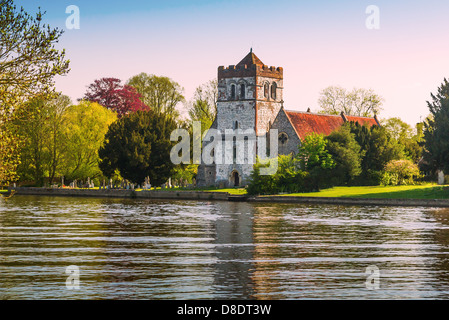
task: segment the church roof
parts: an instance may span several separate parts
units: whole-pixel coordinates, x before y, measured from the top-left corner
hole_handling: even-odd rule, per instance
[[[255,65],[264,66],[264,64],[251,50],[237,65],[237,67],[246,65],[248,66]]]
[[[289,111],[285,110],[285,112],[297,134],[300,139],[303,139],[304,137],[313,133],[319,134],[328,135],[337,130],[346,122],[350,122],[352,121],[357,122],[361,125],[366,125],[370,126],[375,125],[379,125],[375,118],[369,118],[352,116],[340,115],[315,114],[309,112]]]
[[[366,125],[370,126],[370,127],[374,125],[379,126],[379,124],[375,118],[359,117],[353,116],[344,116],[346,117],[348,122],[357,122],[361,125]]]

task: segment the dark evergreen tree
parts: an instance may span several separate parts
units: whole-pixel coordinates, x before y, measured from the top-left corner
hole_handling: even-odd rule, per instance
[[[424,161],[428,170],[435,172],[438,170],[442,170],[449,174],[449,83],[446,77],[435,95],[431,93],[432,101],[426,101],[431,115],[427,119],[424,130],[423,153]]]
[[[170,152],[174,144],[170,139],[171,132],[178,127],[175,121],[167,118],[164,114],[151,111],[138,111],[134,113],[126,115],[111,125],[105,137],[106,144],[99,151],[100,161],[100,168],[105,176],[111,177],[117,168],[122,177],[134,183],[143,183],[146,177],[149,177],[152,185],[159,186],[167,181],[172,174],[175,166],[170,159]]]
[[[355,134],[355,139],[361,148],[362,156],[361,166],[362,172],[358,180],[357,184],[368,185],[376,185],[380,183],[381,176],[386,164],[392,160],[404,159],[404,146],[400,145],[396,140],[391,137],[386,129],[382,127],[373,126],[370,128],[366,126],[362,126],[358,123],[350,122],[351,132]]]

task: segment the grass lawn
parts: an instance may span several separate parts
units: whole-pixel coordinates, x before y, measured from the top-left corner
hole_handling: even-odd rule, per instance
[[[336,187],[329,189],[322,190],[319,192],[306,193],[284,194],[280,196],[324,197],[340,197],[363,198],[377,198],[400,199],[449,199],[449,186],[445,187],[434,184],[422,184],[424,185],[402,186],[363,186],[341,187]],[[170,189],[163,189],[167,191],[193,191],[216,192],[226,192],[232,195],[247,195],[246,189],[242,188],[229,188],[225,189],[207,188],[188,189],[184,188],[174,188]]]
[[[226,192],[232,195],[246,195],[247,193],[246,189],[242,188],[229,188],[227,189],[213,189],[205,190],[203,191],[210,192]]]
[[[321,190],[320,192],[308,193],[287,194],[282,196],[293,196],[316,197],[340,197],[363,198],[378,198],[401,199],[449,199],[449,187],[445,187],[432,184],[423,184],[425,185],[403,186],[371,186],[367,187],[363,186],[347,187],[336,187],[329,189]]]

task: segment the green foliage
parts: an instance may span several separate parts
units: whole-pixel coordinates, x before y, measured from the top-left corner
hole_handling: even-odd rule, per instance
[[[191,164],[189,165],[179,165],[175,167],[174,172],[172,176],[172,179],[177,179],[175,180],[181,181],[181,178],[184,183],[186,183],[191,184],[196,176],[198,171],[198,165]]]
[[[328,142],[324,136],[324,135],[311,134],[311,135],[306,136],[299,147],[297,158],[301,168],[309,173],[308,180],[308,189],[313,190],[319,190],[330,185],[329,175],[336,165],[330,153],[328,152],[327,147]]]
[[[294,192],[298,192],[308,190],[308,188],[304,185],[306,180],[309,175],[308,173],[300,169],[299,160],[296,158],[288,155],[284,156],[282,155],[278,157],[278,171],[275,176],[278,187],[278,192],[284,193],[286,192],[290,193]]]
[[[382,127],[373,126],[370,128],[366,126],[362,126],[357,123],[350,122],[351,132],[355,134],[355,138],[359,145],[360,145],[363,156],[361,164],[362,173],[356,183],[364,185],[378,185],[381,180],[374,180],[374,178],[379,178],[379,175],[375,172],[380,172],[384,170],[385,165],[392,160],[405,159],[404,149],[402,145],[397,141],[391,137],[386,128]]]
[[[441,170],[449,173],[449,81],[445,78],[438,90],[437,94],[431,94],[432,101],[428,101],[427,103],[431,116],[427,118],[425,123],[423,147],[424,147],[423,154],[427,170],[434,172]]]
[[[364,155],[364,151],[362,151],[360,146],[355,139],[355,135],[351,131],[350,125],[344,124],[339,130],[332,133],[326,138],[328,142],[327,146],[327,150],[334,160],[336,164],[334,169],[332,170],[333,184],[338,185],[344,185],[352,183],[356,177],[358,177],[362,172],[361,165],[361,161]]]
[[[418,166],[409,160],[392,160],[385,166],[385,170],[384,175],[382,178],[382,185],[409,185],[414,184],[415,179],[420,178],[420,172]]]
[[[100,158],[97,152],[104,143],[104,139],[109,127],[118,118],[116,113],[96,103],[83,101],[68,108],[64,115],[64,138],[66,145],[62,159],[60,172],[68,180],[85,180],[90,177],[91,179],[101,177],[102,173],[99,167]]]
[[[327,146],[327,141],[323,135],[312,134],[307,136],[306,136],[299,147],[299,151],[297,156],[300,162],[301,168],[308,170],[318,167],[322,169],[331,169],[335,167],[335,163],[326,148]]]
[[[35,186],[43,186],[47,177],[51,185],[56,177],[64,176],[66,181],[78,179],[85,180],[89,177],[96,178],[102,176],[98,166],[99,160],[97,151],[103,143],[104,137],[109,125],[116,120],[116,114],[95,103],[85,102],[70,106],[71,102],[68,97],[61,95],[57,98],[49,101],[41,98],[34,99],[23,106],[27,111],[22,113],[22,109],[17,110],[19,115],[14,122],[13,131],[22,141],[19,151],[21,163],[18,167],[18,172],[20,176],[20,181],[34,181]]]
[[[105,176],[111,176],[116,169],[118,169],[122,177],[134,183],[142,184],[147,176],[149,177],[152,185],[158,186],[166,182],[173,172],[174,166],[170,159],[170,151],[174,144],[170,140],[170,133],[177,128],[176,122],[163,114],[152,111],[139,111],[135,113],[127,115],[115,122],[110,126],[106,136],[106,143],[99,151],[99,155],[101,159],[100,167]]]
[[[14,4],[13,0],[0,0],[0,184],[8,184],[17,178],[16,169],[20,162],[17,154],[21,143],[11,130],[17,109],[21,104],[38,96],[49,96],[54,93],[54,76],[63,75],[69,71],[69,61],[65,60],[65,51],[58,51],[55,46],[63,32],[52,28],[42,23],[44,13],[40,11],[33,17],[22,9],[18,10]]]
[[[176,108],[178,104],[183,102],[185,99],[183,95],[183,88],[176,82],[167,77],[152,75],[144,73],[137,74],[139,75],[134,76],[128,80],[127,84],[135,88],[141,96],[141,101],[157,113],[166,115],[168,117],[174,120],[178,120],[179,116],[179,113]]]
[[[12,0],[0,0],[0,104],[1,108],[11,108],[13,102],[24,101],[45,93],[51,93],[54,86],[54,76],[67,74],[70,62],[65,60],[65,51],[58,51],[55,46],[63,32],[57,29],[53,29],[42,23],[44,14],[39,10],[35,17],[27,13],[23,9],[18,10]]]
[[[274,175],[260,175],[260,169],[263,165],[258,161],[254,166],[253,170],[250,176],[249,181],[250,181],[248,185],[247,192],[250,195],[256,195],[273,194],[277,193],[278,187],[276,180]]]
[[[408,124],[404,122],[399,118],[390,118],[384,121],[383,121],[382,125],[390,136],[393,139],[398,143],[396,144],[403,146],[404,150],[404,154],[406,158],[416,163],[421,159],[422,153],[422,147],[420,144],[422,140],[423,136],[423,123],[417,124],[415,130]]]
[[[265,166],[258,161],[255,165],[250,177],[250,182],[247,191],[249,195],[282,193],[301,192],[309,190],[305,183],[308,177],[308,173],[300,169],[299,162],[295,157],[280,155],[278,158],[278,170],[276,174],[272,175],[260,175],[260,168]]]
[[[16,153],[19,148],[19,142],[17,138],[9,129],[9,123],[6,119],[2,119],[0,114],[0,186],[4,185],[8,185],[11,181],[15,181],[17,177],[17,172],[16,174],[17,167],[20,163],[20,159],[16,156]]]
[[[63,135],[64,126],[63,115],[65,111],[71,102],[67,96],[59,95],[56,99],[48,100],[42,97],[36,98],[31,100],[16,110],[16,117],[13,123],[12,130],[19,138],[21,142],[21,146],[19,152],[21,162],[17,169],[21,181],[34,181],[36,186],[44,186],[44,178],[49,177],[51,184],[60,165],[61,157],[66,145],[66,141]]]

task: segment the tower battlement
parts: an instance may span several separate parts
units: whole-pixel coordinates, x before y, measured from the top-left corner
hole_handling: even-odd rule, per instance
[[[246,64],[240,64],[238,65],[231,65],[227,67],[222,66],[218,67],[218,79],[228,78],[260,76],[279,79],[283,78],[283,67],[278,67],[263,65],[254,64],[250,65]]]

